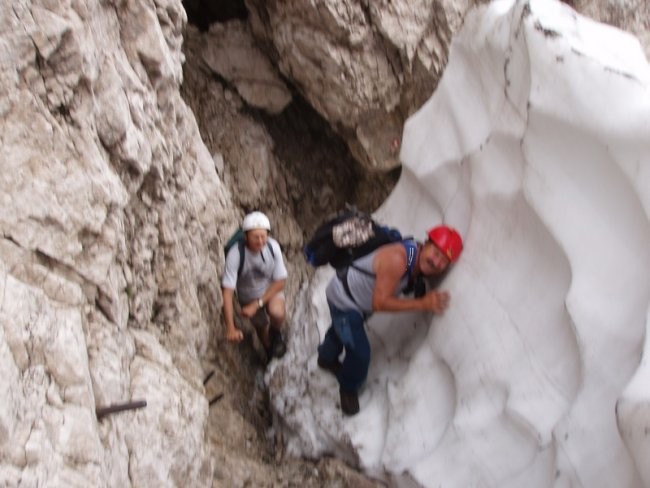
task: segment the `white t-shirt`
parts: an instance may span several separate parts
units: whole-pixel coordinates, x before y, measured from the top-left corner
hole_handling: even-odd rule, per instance
[[[236,289],[239,302],[245,304],[260,298],[269,286],[271,282],[286,279],[288,275],[279,244],[275,239],[269,236],[268,241],[272,247],[274,252],[273,255],[266,244],[259,253],[253,253],[244,245],[245,257],[242,271],[238,279],[237,273],[240,261],[239,246],[234,244],[226,257],[224,275],[222,279],[222,287],[230,289]]]

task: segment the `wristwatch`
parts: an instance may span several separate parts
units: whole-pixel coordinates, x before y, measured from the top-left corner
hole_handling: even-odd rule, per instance
[[[264,306],[264,303],[262,298],[259,298],[257,301],[258,307],[261,308]]]

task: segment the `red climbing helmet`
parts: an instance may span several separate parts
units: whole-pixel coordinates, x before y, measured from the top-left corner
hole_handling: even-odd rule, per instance
[[[462,239],[459,233],[454,229],[444,225],[434,227],[428,231],[427,235],[430,240],[448,257],[451,262],[457,261],[463,249]]]

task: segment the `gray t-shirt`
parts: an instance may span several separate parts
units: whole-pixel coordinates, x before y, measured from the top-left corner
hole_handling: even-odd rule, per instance
[[[348,268],[347,277],[349,288],[355,300],[352,300],[346,291],[340,279],[337,277],[332,278],[326,289],[326,296],[328,301],[333,305],[340,310],[355,310],[363,314],[368,315],[372,313],[372,300],[375,282],[375,275],[373,269],[373,263],[377,250],[355,261],[352,266]],[[408,282],[408,277],[406,274],[401,279],[395,290],[394,295],[398,296],[406,286]]]
[[[230,289],[236,289],[239,302],[245,304],[261,297],[271,282],[286,279],[288,275],[279,244],[275,239],[269,237],[268,241],[273,248],[274,256],[266,244],[260,253],[253,253],[244,245],[245,258],[243,269],[238,279],[237,273],[240,261],[239,246],[235,245],[230,249],[226,258],[224,275],[222,279],[222,287]]]

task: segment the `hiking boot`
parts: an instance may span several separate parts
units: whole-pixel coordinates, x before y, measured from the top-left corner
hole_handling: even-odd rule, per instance
[[[274,329],[272,329],[270,333],[271,335],[271,345],[267,353],[269,360],[273,357],[276,358],[280,358],[284,356],[287,349],[281,332]]]
[[[355,392],[347,392],[340,388],[340,406],[343,413],[350,416],[357,414],[360,410],[358,398],[358,394]]]
[[[320,368],[330,372],[336,377],[342,365],[337,359],[330,361],[323,358],[319,355],[317,363]]]

